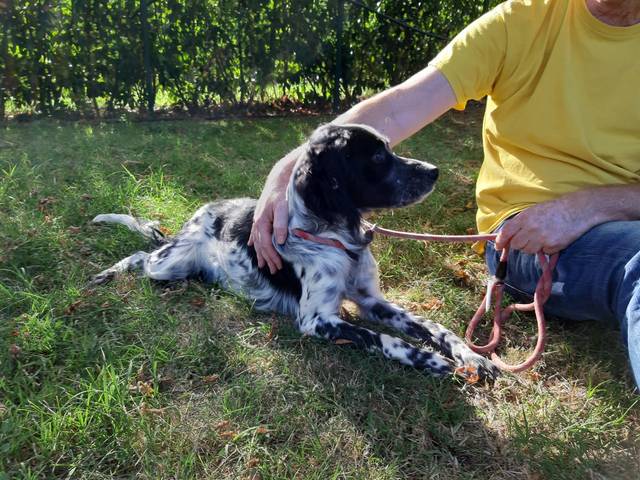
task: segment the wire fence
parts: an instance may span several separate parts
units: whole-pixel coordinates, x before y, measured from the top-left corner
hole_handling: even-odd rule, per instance
[[[496,1],[446,0],[369,1],[359,0],[113,0],[0,0],[0,120],[9,112],[24,111],[35,113],[79,112],[86,115],[109,114],[125,108],[149,115],[161,108],[197,113],[219,108],[243,109],[273,103],[288,103],[320,109],[352,102],[362,95],[395,84],[421,68],[460,29],[494,5]]]

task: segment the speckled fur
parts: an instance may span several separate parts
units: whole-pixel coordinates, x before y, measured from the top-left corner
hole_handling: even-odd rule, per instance
[[[483,376],[495,377],[498,371],[491,362],[471,351],[460,338],[438,324],[414,315],[385,300],[380,292],[377,266],[368,248],[371,239],[361,227],[362,213],[371,209],[400,207],[421,201],[433,189],[438,170],[426,163],[400,157],[391,152],[386,139],[368,127],[356,125],[335,126],[330,124],[319,128],[310,138],[305,152],[297,161],[288,190],[289,216],[289,235],[284,245],[274,245],[284,260],[284,268],[272,276],[266,268],[258,268],[254,248],[247,245],[256,201],[248,198],[217,201],[201,207],[174,238],[163,239],[154,223],[116,214],[99,215],[93,222],[121,223],[162,245],[151,253],[137,252],[94,277],[93,284],[105,283],[121,272],[136,270],[153,279],[166,280],[197,278],[216,284],[253,300],[256,309],[277,312],[294,317],[300,333],[321,337],[333,342],[344,340],[363,349],[380,352],[386,357],[435,375],[451,374],[455,366],[472,366]],[[433,347],[434,351],[413,345],[399,338],[349,323],[338,316],[340,307],[345,298],[356,302],[364,318],[396,329]],[[291,233],[295,228],[340,241],[346,250],[300,238]]]

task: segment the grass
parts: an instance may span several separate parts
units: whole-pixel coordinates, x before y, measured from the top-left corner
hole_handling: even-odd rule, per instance
[[[129,276],[100,289],[86,290],[84,284],[91,275],[146,244],[125,228],[97,228],[87,223],[98,212],[128,212],[160,220],[174,232],[197,206],[212,198],[258,194],[272,162],[303,139],[320,120],[316,118],[205,122],[99,123],[40,121],[6,126],[0,136],[0,478],[41,478],[382,479],[409,478],[458,479],[637,479],[639,451],[640,414],[618,333],[597,324],[550,323],[547,353],[532,373],[503,377],[493,386],[470,386],[451,380],[434,380],[410,369],[349,348],[300,337],[288,319],[254,312],[248,301],[199,283],[160,284]],[[480,299],[484,277],[482,260],[464,246],[424,245],[379,238],[374,245],[386,296],[461,333]],[[442,171],[437,191],[422,205],[376,217],[383,226],[461,233],[473,225],[473,186],[481,155],[478,114],[451,114],[400,146],[399,152],[436,162]],[[508,325],[507,358],[521,358],[534,333],[531,317],[521,316]]]

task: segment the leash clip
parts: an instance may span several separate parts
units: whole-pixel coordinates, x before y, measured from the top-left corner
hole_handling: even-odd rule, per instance
[[[491,305],[494,291],[495,287],[499,285],[503,285],[506,278],[507,272],[507,256],[502,255],[496,269],[496,273],[488,279],[487,284],[487,288],[485,298],[485,311],[489,312],[491,309]]]
[[[368,227],[364,232],[364,238],[367,243],[371,243],[373,241],[374,237],[374,232],[375,234],[377,228],[377,224],[372,224],[368,222],[364,222]]]
[[[492,303],[493,296],[495,287],[504,283],[493,275],[487,281],[485,300],[485,311],[490,311]]]

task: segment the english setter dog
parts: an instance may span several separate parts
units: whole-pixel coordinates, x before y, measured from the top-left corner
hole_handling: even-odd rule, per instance
[[[160,247],[150,253],[139,251],[93,277],[93,284],[105,283],[121,272],[136,270],[155,280],[203,279],[252,299],[257,310],[278,312],[293,317],[300,332],[340,343],[345,342],[370,351],[381,352],[384,356],[437,376],[453,373],[455,369],[477,372],[481,377],[492,378],[498,375],[498,370],[489,360],[471,351],[460,338],[439,324],[412,314],[385,300],[380,292],[377,266],[369,249],[371,238],[362,225],[362,213],[374,209],[402,207],[422,201],[432,190],[438,175],[437,168],[427,163],[398,156],[391,151],[387,140],[371,128],[360,125],[340,125],[327,124],[317,129],[307,142],[305,151],[297,161],[288,188],[289,232],[285,245],[274,245],[283,260],[284,267],[272,276],[266,267],[258,268],[255,250],[248,243],[256,201],[248,198],[223,200],[207,204],[200,208],[175,237],[165,239],[154,223],[116,214],[99,215],[92,221],[123,224],[155,241]],[[362,318],[389,326],[428,345],[429,349],[414,345],[402,339],[347,322],[338,316],[343,299],[352,300],[359,308]]]

